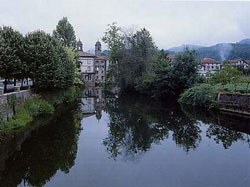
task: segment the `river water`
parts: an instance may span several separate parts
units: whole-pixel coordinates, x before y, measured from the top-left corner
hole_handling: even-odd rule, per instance
[[[6,140],[2,140],[0,158],[0,187],[27,186],[72,187],[156,187],[178,186],[193,187],[197,186],[222,187],[245,187],[250,186],[250,118],[225,114],[215,114],[180,106],[176,103],[171,101],[159,102],[134,96],[121,97],[104,95],[100,89],[89,88],[82,91],[82,99],[72,104],[63,106],[52,119],[47,120],[43,119],[39,120],[41,125],[37,128],[17,134]]]

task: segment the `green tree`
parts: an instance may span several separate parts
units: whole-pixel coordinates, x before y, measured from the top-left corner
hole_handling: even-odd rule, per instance
[[[162,50],[155,53],[153,58],[152,71],[145,73],[140,77],[136,83],[136,90],[140,92],[141,93],[149,95],[154,95],[155,92],[160,91],[156,89],[162,89],[159,84],[156,83],[159,82],[160,82],[169,74],[170,70],[170,61],[167,57],[166,52],[165,54],[164,50]]]
[[[230,64],[228,64],[225,62],[222,69],[216,72],[212,77],[212,82],[216,84],[222,84],[223,86],[229,83],[233,83],[236,91],[236,86],[239,81],[240,81],[242,74],[240,71],[235,68]]]
[[[77,54],[75,50],[71,47],[64,47],[65,50],[71,63],[74,65],[74,73],[75,75],[74,80],[74,84],[82,84],[81,76],[80,63],[79,63]]]
[[[73,84],[74,76],[74,65],[67,54],[61,43],[49,35],[42,31],[36,31],[25,36],[25,57],[27,62],[29,66],[29,77],[33,79],[35,84],[36,88],[40,89],[44,89],[63,88],[71,86]]]
[[[69,22],[67,18],[68,17],[63,17],[58,23],[56,27],[56,30],[53,31],[53,36],[60,41],[61,41],[64,46],[71,47],[75,48],[76,46],[76,39],[75,32],[73,27]]]
[[[165,97],[171,95],[179,95],[183,90],[191,87],[196,81],[198,77],[198,72],[197,74],[198,68],[198,62],[196,58],[196,55],[194,51],[188,51],[188,50],[183,53],[178,55],[177,54],[173,61],[169,62],[166,59],[159,62],[155,64],[163,64],[161,65],[156,65],[159,67],[155,69],[162,69],[162,72],[158,71],[156,71],[157,78],[155,81],[154,85],[156,85],[154,91],[153,89],[153,94],[156,96],[161,97]]]
[[[173,62],[172,66],[171,67],[171,77],[175,84],[175,90],[177,93],[181,93],[184,89],[190,88],[196,81],[198,77],[198,60],[197,60],[195,51],[192,51],[186,50],[183,54],[177,55]]]
[[[23,55],[23,48],[22,50],[23,44],[23,36],[17,31],[16,31],[10,27],[4,26],[1,28],[0,26],[0,76],[4,78],[5,78],[5,85],[4,89],[6,92],[7,86],[7,80],[9,79],[13,79],[20,78],[24,75],[22,75],[22,70],[24,67],[21,60],[21,56]]]
[[[124,47],[124,42],[123,44],[124,36],[125,35],[123,35],[120,27],[116,25],[118,24],[114,22],[111,24],[109,24],[107,30],[106,30],[102,39],[104,43],[106,43],[109,50],[110,50],[109,54],[109,58],[111,65],[113,64],[117,64],[121,57],[121,52],[123,51]]]

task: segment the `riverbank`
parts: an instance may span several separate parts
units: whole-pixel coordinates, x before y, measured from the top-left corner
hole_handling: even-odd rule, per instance
[[[76,87],[72,87],[65,90],[62,90],[58,92],[49,92],[36,94],[32,94],[31,91],[16,93],[11,94],[2,96],[3,101],[0,107],[4,110],[7,109],[7,114],[4,115],[8,117],[3,118],[0,122],[1,130],[6,131],[17,129],[28,125],[38,117],[52,115],[58,106],[64,103],[69,103],[73,101],[78,98],[80,92],[80,88]]]
[[[209,84],[201,84],[196,86],[195,86],[183,92],[178,100],[181,104],[190,105],[197,107],[203,108],[207,110],[218,110],[227,112],[231,113],[235,113],[245,115],[250,115],[250,95],[247,93],[234,92],[229,90],[226,90],[222,88],[218,88]]]

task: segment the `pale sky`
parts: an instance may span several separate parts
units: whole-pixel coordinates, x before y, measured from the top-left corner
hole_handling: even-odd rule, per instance
[[[195,44],[208,46],[223,42],[236,42],[245,38],[250,38],[250,2],[243,1],[239,2],[223,1],[225,2],[211,1],[187,1],[149,0],[0,0],[0,25],[6,25],[11,26],[24,34],[36,30],[40,29],[50,33],[55,29],[57,22],[63,17],[68,17],[68,19],[73,26],[75,30],[77,38],[81,39],[84,45],[84,51],[92,50],[96,41],[101,38],[109,23],[116,22],[122,27],[131,28],[129,27],[140,28],[144,27],[149,30],[158,47],[165,49],[183,44]]]

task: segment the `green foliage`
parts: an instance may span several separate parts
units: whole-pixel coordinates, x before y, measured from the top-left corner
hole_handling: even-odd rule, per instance
[[[0,28],[0,77],[2,77],[6,79],[20,78],[20,77],[25,71],[24,72],[25,65],[22,61],[23,51],[23,36],[17,31],[16,31],[10,27],[4,26]],[[5,86],[5,90],[6,92],[6,88]]]
[[[124,41],[124,36],[122,35],[121,28],[117,26],[117,25],[114,21],[113,23],[108,25],[108,29],[106,30],[103,38],[102,39],[104,43],[106,43],[110,51],[109,52],[109,57],[111,64],[116,64],[118,60],[119,60],[121,55],[121,51],[123,50],[124,46],[123,39]]]
[[[146,73],[144,74],[137,80],[136,85],[136,90],[143,94],[150,95],[152,94],[152,91],[154,87],[154,83],[156,78],[154,74],[150,73]]]
[[[180,93],[183,89],[186,89],[191,87],[196,81],[198,77],[198,72],[197,74],[198,68],[198,61],[196,57],[196,53],[193,51],[186,50],[185,52],[176,56],[171,67],[171,78],[174,82],[174,90]]]
[[[81,79],[81,75],[80,64],[78,59],[77,52],[71,47],[65,47],[65,50],[68,56],[70,62],[73,64],[74,68],[74,84],[83,84],[82,80]]]
[[[218,92],[214,87],[208,84],[200,84],[202,85],[195,86],[191,88],[188,89],[180,95],[180,97],[178,101],[183,104],[191,105],[199,107],[201,107],[209,109],[215,109],[217,106],[217,102],[216,100]]]
[[[15,118],[12,119],[6,123],[7,130],[8,128],[9,130],[19,128],[24,126],[31,122],[33,119],[32,117],[26,109],[22,109],[18,111],[15,117]]]
[[[37,96],[35,96],[26,100],[23,108],[17,111],[17,112],[13,119],[10,120],[5,123],[5,127],[10,130],[13,129],[19,128],[25,126],[31,122],[32,120],[38,116],[43,115],[49,115],[53,113],[54,111],[54,107],[50,104],[47,101],[43,100]]]
[[[35,117],[39,115],[43,115],[52,114],[54,111],[54,107],[46,101],[42,99],[37,96],[35,96],[30,99],[27,100],[24,105],[24,109],[33,117]]]
[[[109,67],[109,71],[107,75],[106,80],[109,84],[116,85],[122,89],[122,91],[134,90],[135,86],[135,82],[144,74],[150,71],[152,64],[152,59],[156,49],[155,45],[151,36],[149,32],[144,28],[140,30],[135,33],[127,33],[121,30],[122,29],[115,24],[117,23],[112,23],[114,24],[109,25],[107,30],[104,35],[103,40],[107,45],[110,51],[109,54],[109,58],[111,63]]]
[[[37,31],[28,34],[25,38],[25,57],[29,65],[30,70],[29,75],[30,78],[34,79],[35,86],[39,89],[44,89],[65,88],[70,86],[73,84],[74,76],[74,65],[67,53],[61,44],[61,43],[56,40],[48,34],[42,31]]]
[[[75,49],[76,45],[76,39],[75,32],[73,27],[69,22],[67,18],[68,17],[63,17],[58,23],[56,27],[56,30],[53,31],[53,36],[61,42],[64,46],[71,47],[74,49]]]
[[[80,83],[79,74],[79,66],[77,60],[76,53],[73,49],[75,46],[71,40],[71,45],[61,42],[42,31],[37,31],[27,34],[24,38],[21,34],[10,27],[2,26],[4,27],[0,27],[0,77],[7,79],[24,79],[30,78],[34,80],[34,85],[39,89],[45,89],[64,88],[72,86],[73,82]],[[64,48],[63,44],[72,48]],[[5,92],[8,85],[5,83]],[[67,32],[71,32],[69,27]],[[60,26],[57,27],[60,31]],[[66,39],[69,40],[67,35]],[[69,26],[67,22],[67,27]]]
[[[197,72],[197,67],[198,63],[195,57],[195,53],[191,51],[187,51],[182,54],[177,55],[174,61],[170,62],[170,60],[166,56],[166,54],[162,51],[155,53],[151,72],[144,75],[138,79],[136,87],[137,91],[141,93],[159,97],[166,97],[170,95],[177,95],[182,92],[182,90],[186,89],[190,87],[194,84],[198,77]]]
[[[59,105],[63,103],[69,103],[74,101],[79,98],[81,93],[81,89],[77,87],[71,87],[64,90],[61,90],[57,92],[50,92],[44,93],[42,94],[42,98],[43,98],[47,101],[52,105],[55,106]]]
[[[235,91],[236,89],[236,84],[240,81],[242,74],[240,71],[233,67],[232,66],[232,65],[225,63],[222,69],[218,71],[213,75],[211,77],[211,82],[215,84],[219,84],[219,83],[223,85],[223,86],[229,83],[233,83],[235,86]]]

